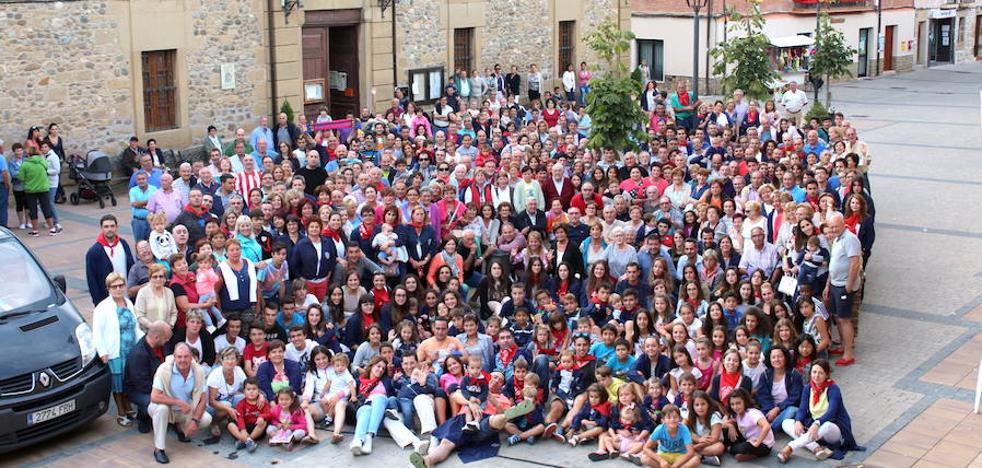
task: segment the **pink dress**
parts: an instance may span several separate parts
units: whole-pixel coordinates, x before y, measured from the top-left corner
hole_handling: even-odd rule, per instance
[[[196,275],[195,287],[200,298],[204,298],[206,295],[215,296],[215,287],[219,279],[218,273],[212,268],[198,268]]]

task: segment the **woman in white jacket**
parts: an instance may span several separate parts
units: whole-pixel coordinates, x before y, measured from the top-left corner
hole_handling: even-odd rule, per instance
[[[126,358],[132,349],[144,334],[138,325],[137,319],[133,311],[135,307],[126,296],[126,280],[121,274],[114,272],[107,276],[106,285],[110,295],[96,306],[93,313],[93,341],[99,357],[108,366],[111,376],[111,390],[118,410],[117,423],[124,427],[132,425],[132,419],[137,411],[130,408],[130,404],[123,391],[124,387],[123,382]]]

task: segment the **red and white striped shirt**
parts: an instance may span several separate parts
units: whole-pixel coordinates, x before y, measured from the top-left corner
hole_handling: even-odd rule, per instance
[[[248,194],[252,189],[261,187],[262,175],[259,171],[248,172],[244,171],[236,174],[234,179],[236,191],[241,194],[244,198],[248,198]]]

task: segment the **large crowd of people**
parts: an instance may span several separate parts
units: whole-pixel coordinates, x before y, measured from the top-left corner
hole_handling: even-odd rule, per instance
[[[265,118],[224,142],[212,126],[204,142],[208,158],[169,167],[152,140],[145,149],[135,136],[121,156],[129,187],[132,239],[122,239],[118,218],[107,213],[85,258],[96,348],[111,372],[117,423],[153,433],[155,461],[167,464],[166,437],[170,430],[183,442],[203,431],[206,445],[220,443],[225,432],[239,450],[254,452],[262,439],[291,451],[298,444],[346,442],[353,455],[369,455],[383,428],[418,468],[435,466],[460,447],[506,438],[507,445],[545,443],[593,446],[590,461],[618,459],[650,467],[718,465],[726,453],[742,461],[770,455],[786,462],[797,448],[821,460],[858,449],[841,391],[832,378],[833,368],[855,364],[854,331],[862,295],[864,268],[873,250],[875,210],[869,184],[870,149],[841,113],[804,121],[800,91],[793,85],[777,103],[747,100],[739,90],[723,100],[705,104],[680,81],[671,94],[651,82],[639,91],[650,139],[635,149],[589,147],[592,123],[583,103],[590,101],[589,75],[570,71],[563,90],[545,91],[534,67],[526,78],[538,88],[521,97],[517,67],[505,76],[497,65],[480,84],[458,72],[433,107],[410,101],[397,90],[388,110],[375,115],[366,108],[339,130],[317,130],[308,116]],[[21,225],[37,226],[36,207],[52,206],[31,183],[31,159],[55,150],[43,141],[32,150],[27,142],[7,161],[27,194]],[[44,210],[53,234],[58,229],[53,213]]]

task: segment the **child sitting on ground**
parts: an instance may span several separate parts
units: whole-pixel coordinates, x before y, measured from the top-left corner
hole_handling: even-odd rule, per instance
[[[310,420],[305,409],[301,407],[299,400],[290,388],[284,388],[276,393],[277,404],[270,407],[264,419],[271,423],[267,428],[267,433],[270,445],[283,445],[287,451],[292,451],[294,444],[298,442],[316,443],[317,439]]]
[[[267,422],[263,416],[268,406],[267,402],[260,398],[259,380],[252,378],[247,378],[243,385],[244,398],[237,403],[236,408],[237,415],[235,421],[230,421],[227,425],[227,429],[236,441],[236,450],[246,449],[249,453],[253,453],[257,447],[255,440],[261,438],[266,431]]]

